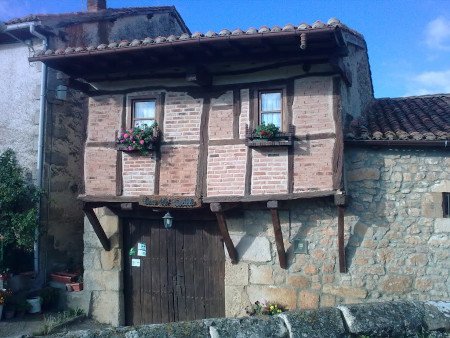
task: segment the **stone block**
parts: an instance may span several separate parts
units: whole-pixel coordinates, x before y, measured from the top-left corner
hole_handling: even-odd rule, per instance
[[[450,331],[450,301],[429,301],[424,304],[424,321],[425,325],[428,330],[443,330]]]
[[[298,302],[299,308],[304,309],[315,309],[319,307],[319,295],[316,293],[304,290],[302,290],[299,295],[299,300]]]
[[[320,306],[325,308],[326,307],[334,307],[336,304],[336,297],[332,295],[322,294],[320,297]]]
[[[209,325],[210,325],[209,332],[211,337],[269,337],[287,337],[289,333],[282,319],[277,316],[261,316],[257,317],[237,318],[228,318],[210,319],[203,321]]]
[[[233,286],[225,285],[225,313],[226,317],[232,317],[245,316],[246,314],[245,309],[252,304],[249,299],[244,286]]]
[[[399,301],[397,302],[375,303],[338,306],[342,313],[347,326],[350,333],[357,335],[364,335],[382,337],[396,337],[411,336],[422,328],[422,320],[424,313],[421,307],[412,302]]]
[[[105,250],[100,251],[100,256],[101,268],[104,270],[122,269],[122,251],[118,249],[113,249],[109,251],[103,251]]]
[[[232,240],[235,245],[237,251],[241,261],[256,262],[266,262],[271,261],[272,257],[271,252],[271,248],[269,240],[265,237],[242,236],[240,235],[231,235]]]
[[[249,299],[252,304],[258,301],[264,301],[276,303],[285,306],[291,310],[296,308],[297,304],[297,294],[296,289],[284,287],[260,286],[251,285],[247,287],[247,292]]]
[[[402,294],[410,291],[412,287],[412,283],[413,281],[411,276],[403,276],[400,275],[396,276],[388,276],[382,281],[381,285],[381,289],[384,293],[393,294]]]
[[[67,292],[65,293],[66,299],[66,304],[67,309],[79,309],[83,310],[85,314],[89,314],[90,303],[91,299],[91,292],[87,290],[82,290],[84,291],[76,292]]]
[[[123,293],[119,292],[111,291],[92,291],[92,306],[90,316],[99,322],[109,324],[115,326],[123,325],[124,321],[123,304]]]
[[[435,233],[450,233],[450,218],[440,218],[435,220]]]
[[[122,272],[115,270],[106,271],[98,270],[86,270],[84,273],[84,286],[86,290],[93,291],[120,291],[123,289],[122,280]]]
[[[333,308],[326,309],[312,310],[287,312],[278,316],[284,319],[287,325],[291,330],[290,337],[337,337],[344,337],[346,333],[344,325],[342,320],[340,311]]]
[[[372,180],[378,180],[380,177],[380,173],[379,169],[375,168],[362,168],[358,169],[350,170],[347,173],[347,177],[348,181],[353,181]]]
[[[367,296],[367,290],[362,288],[355,287],[349,286],[341,286],[337,287],[332,285],[324,285],[323,288],[323,292],[329,294],[345,298],[352,298],[365,299]]]
[[[305,276],[299,275],[289,275],[287,278],[287,284],[296,288],[302,289],[306,289],[310,287],[310,278]]]
[[[263,265],[258,266],[254,265],[250,265],[250,283],[253,284],[274,284],[273,271],[271,266]]]
[[[225,264],[225,286],[233,286],[248,285],[249,279],[249,269],[248,264],[239,262],[238,264],[232,264],[228,259]]]

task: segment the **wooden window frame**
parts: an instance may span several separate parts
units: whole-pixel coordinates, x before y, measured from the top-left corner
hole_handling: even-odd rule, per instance
[[[443,192],[442,195],[442,214],[444,218],[450,218],[450,193],[446,192]]]
[[[147,118],[136,118],[135,115],[135,104],[141,102],[154,102],[155,104],[154,122],[157,122],[157,99],[132,99],[131,102],[131,127],[135,128],[135,122],[137,121],[141,121],[150,120]]]
[[[283,100],[283,91],[281,90],[262,90],[258,91],[258,123],[261,124],[262,122],[262,116],[263,112],[262,107],[262,95],[264,94],[279,93],[281,97],[280,118],[280,130],[283,130],[283,123],[284,119],[283,117],[284,113]]]
[[[287,95],[286,85],[276,86],[271,85],[269,86],[261,86],[252,88],[253,96],[253,111],[250,117],[250,125],[251,129],[255,129],[261,122],[261,94],[278,92],[281,93],[281,123],[280,132],[288,132],[291,118],[288,116]]]
[[[162,94],[155,95],[135,94],[128,94],[126,100],[127,101],[126,106],[127,106],[126,127],[128,129],[134,127],[134,102],[142,102],[155,101],[155,118],[154,120],[158,125],[159,130],[162,130],[163,124],[163,109]]]

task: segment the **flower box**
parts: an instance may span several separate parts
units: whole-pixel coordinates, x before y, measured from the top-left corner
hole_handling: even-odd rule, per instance
[[[116,150],[131,153],[138,153],[141,155],[147,155],[151,152],[157,149],[159,145],[160,137],[160,131],[156,123],[150,126],[137,127],[127,130],[120,132],[116,140]]]
[[[246,135],[245,144],[249,147],[266,147],[287,146],[291,146],[294,144],[295,136],[295,130],[294,126],[290,125],[289,127],[289,131],[284,133],[282,132],[277,133],[274,137],[268,139],[266,138],[262,138],[254,133],[256,132],[249,129],[248,125],[246,125]]]
[[[62,272],[58,272],[56,273],[52,273],[50,276],[52,281],[65,284],[74,282],[78,276],[78,274]]]

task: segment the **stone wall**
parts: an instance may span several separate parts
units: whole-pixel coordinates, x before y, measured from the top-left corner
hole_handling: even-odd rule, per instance
[[[135,327],[107,328],[102,330],[85,330],[69,332],[58,336],[67,338],[96,337],[132,337],[137,338],[144,337],[185,338],[198,337],[212,338],[229,337],[277,337],[282,338],[293,337],[316,338],[329,337],[435,337],[448,337],[450,326],[449,303],[393,302],[361,304],[316,310],[297,311],[283,313],[279,315],[237,318],[216,318],[187,322],[146,325]]]
[[[85,217],[84,230],[84,283],[83,298],[89,300],[89,308],[88,315],[100,322],[110,324],[116,326],[124,324],[123,285],[123,259],[120,224],[118,218],[106,208],[96,209],[96,213],[102,226],[111,242],[111,251],[105,251],[92,228],[90,223]]]
[[[448,192],[450,187],[449,159],[444,151],[369,149],[348,149],[346,157],[347,190],[351,200],[345,214],[345,239],[348,273],[339,273],[337,238],[337,211],[331,198],[300,200],[282,204],[280,214],[282,230],[288,259],[288,270],[280,269],[269,209],[248,208],[241,213],[229,213],[227,217],[230,233],[240,257],[238,265],[226,264],[226,316],[243,315],[246,306],[258,300],[267,300],[281,303],[291,308],[305,309],[330,306],[337,304],[399,299],[429,300],[434,299],[450,299],[449,280],[450,219],[442,219],[442,192]],[[298,238],[306,241],[308,245],[308,254],[294,254],[292,242]]]

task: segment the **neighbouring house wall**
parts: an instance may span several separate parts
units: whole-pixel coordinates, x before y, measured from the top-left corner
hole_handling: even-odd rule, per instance
[[[82,221],[83,223],[82,203],[77,197],[83,190],[83,159],[87,111],[86,97],[78,91],[68,89],[65,100],[58,99],[56,95],[57,87],[61,82],[54,70],[49,68],[47,98],[43,183],[44,193],[41,214],[42,246],[41,265],[46,273],[68,270],[82,270],[83,251],[82,246],[83,234]]]
[[[365,43],[355,39],[355,43],[348,43],[349,52],[349,56],[344,58],[344,63],[351,74],[352,86],[346,86],[343,80],[341,83],[340,93],[343,107],[342,118],[349,124],[347,114],[354,118],[358,117],[374,99],[374,93],[368,56],[367,47]]]
[[[8,148],[12,148],[16,153],[20,165],[26,168],[31,174],[34,180],[36,177],[39,122],[40,93],[41,63],[34,63],[30,64],[28,61],[29,53],[29,48],[23,44],[17,43],[13,44],[8,44],[0,45],[0,72],[1,76],[0,87],[0,152],[4,151]]]
[[[225,282],[226,316],[244,315],[246,306],[257,301],[266,300],[280,303],[292,308],[311,308],[331,306],[341,303],[352,303],[392,299],[441,300],[450,299],[449,281],[450,241],[450,219],[442,217],[442,192],[449,192],[450,186],[449,157],[442,151],[348,149],[345,157],[348,179],[348,191],[350,201],[345,213],[345,237],[348,273],[339,273],[337,238],[337,211],[331,198],[292,201],[281,205],[280,219],[288,260],[288,269],[284,270],[279,267],[275,241],[269,210],[248,209],[240,213],[229,212],[227,219],[230,233],[240,258],[239,264],[233,265],[227,261]],[[292,242],[293,238],[305,239],[308,244],[308,254],[293,254]]]

